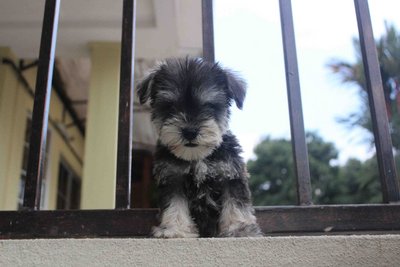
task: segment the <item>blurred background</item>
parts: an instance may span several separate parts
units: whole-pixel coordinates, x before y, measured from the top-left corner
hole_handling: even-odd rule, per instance
[[[307,132],[307,139],[314,204],[371,203],[382,201],[372,128],[366,90],[353,1],[340,0],[336,1],[320,1],[314,0],[300,1],[292,0],[305,128]],[[249,160],[248,167],[252,176],[251,183],[255,205],[296,204],[295,178],[291,154],[290,133],[278,1],[220,1],[216,0],[216,47],[217,59],[226,65],[239,71],[247,79],[249,86],[247,99],[245,103],[244,111],[234,111],[232,119],[233,130],[239,137],[244,147],[244,157]],[[369,0],[373,29],[377,46],[387,111],[390,122],[394,155],[399,164],[398,152],[400,137],[399,111],[400,37],[399,26],[400,20],[396,11],[400,7],[398,1],[379,1]]]
[[[116,159],[122,1],[100,0],[69,0],[61,2],[61,9],[49,123],[45,173],[42,185],[42,209],[102,209],[114,207]],[[302,96],[313,192],[313,200],[315,204],[380,203],[382,199],[358,39],[358,34],[353,2],[346,0],[292,0]],[[221,65],[238,72],[248,83],[247,98],[242,112],[233,107],[231,127],[240,140],[251,177],[250,182],[255,205],[279,205],[296,204],[295,186],[280,25],[278,1],[248,0],[214,0],[214,20],[216,59]],[[0,210],[21,209],[26,172],[32,108],[44,4],[44,0],[1,0],[0,8]],[[158,61],[168,57],[201,56],[202,50],[201,23],[201,0],[138,0],[135,63],[135,82],[141,79]],[[387,110],[390,121],[394,153],[398,163],[400,144],[399,94],[400,56],[399,2],[395,0],[369,0],[370,9],[381,68]],[[135,102],[134,115],[132,198],[135,207],[156,207],[156,192],[151,173],[156,136],[150,121],[149,108]]]

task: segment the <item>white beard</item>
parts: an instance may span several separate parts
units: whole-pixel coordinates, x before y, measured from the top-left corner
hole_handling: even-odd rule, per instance
[[[159,134],[161,143],[169,148],[169,149],[175,156],[184,160],[191,161],[200,160],[208,156],[220,145],[222,141],[222,137],[224,129],[221,129],[218,125],[215,120],[211,119],[207,120],[199,127],[200,131],[193,143],[198,145],[195,147],[189,147],[185,146],[186,141],[182,137],[181,133],[182,125],[181,120],[176,118],[172,118],[165,123],[159,126]]]

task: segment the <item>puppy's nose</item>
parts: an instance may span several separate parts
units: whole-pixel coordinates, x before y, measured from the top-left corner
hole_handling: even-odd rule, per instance
[[[191,141],[195,139],[196,138],[198,134],[198,130],[193,128],[186,128],[182,129],[182,135],[186,140]]]

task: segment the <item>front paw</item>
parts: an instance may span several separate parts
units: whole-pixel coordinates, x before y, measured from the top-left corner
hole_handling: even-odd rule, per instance
[[[198,237],[198,233],[193,231],[188,231],[175,226],[173,227],[157,226],[159,227],[153,227],[152,232],[153,237],[158,238],[194,238]]]
[[[245,224],[241,223],[232,227],[232,226],[227,230],[220,233],[220,237],[262,237],[263,235],[261,230],[257,224],[256,223],[250,224]]]

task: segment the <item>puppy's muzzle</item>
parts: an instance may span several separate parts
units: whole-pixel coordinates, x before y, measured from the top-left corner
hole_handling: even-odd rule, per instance
[[[187,141],[191,141],[195,140],[199,133],[200,132],[196,129],[192,128],[186,128],[182,129],[182,135]]]

